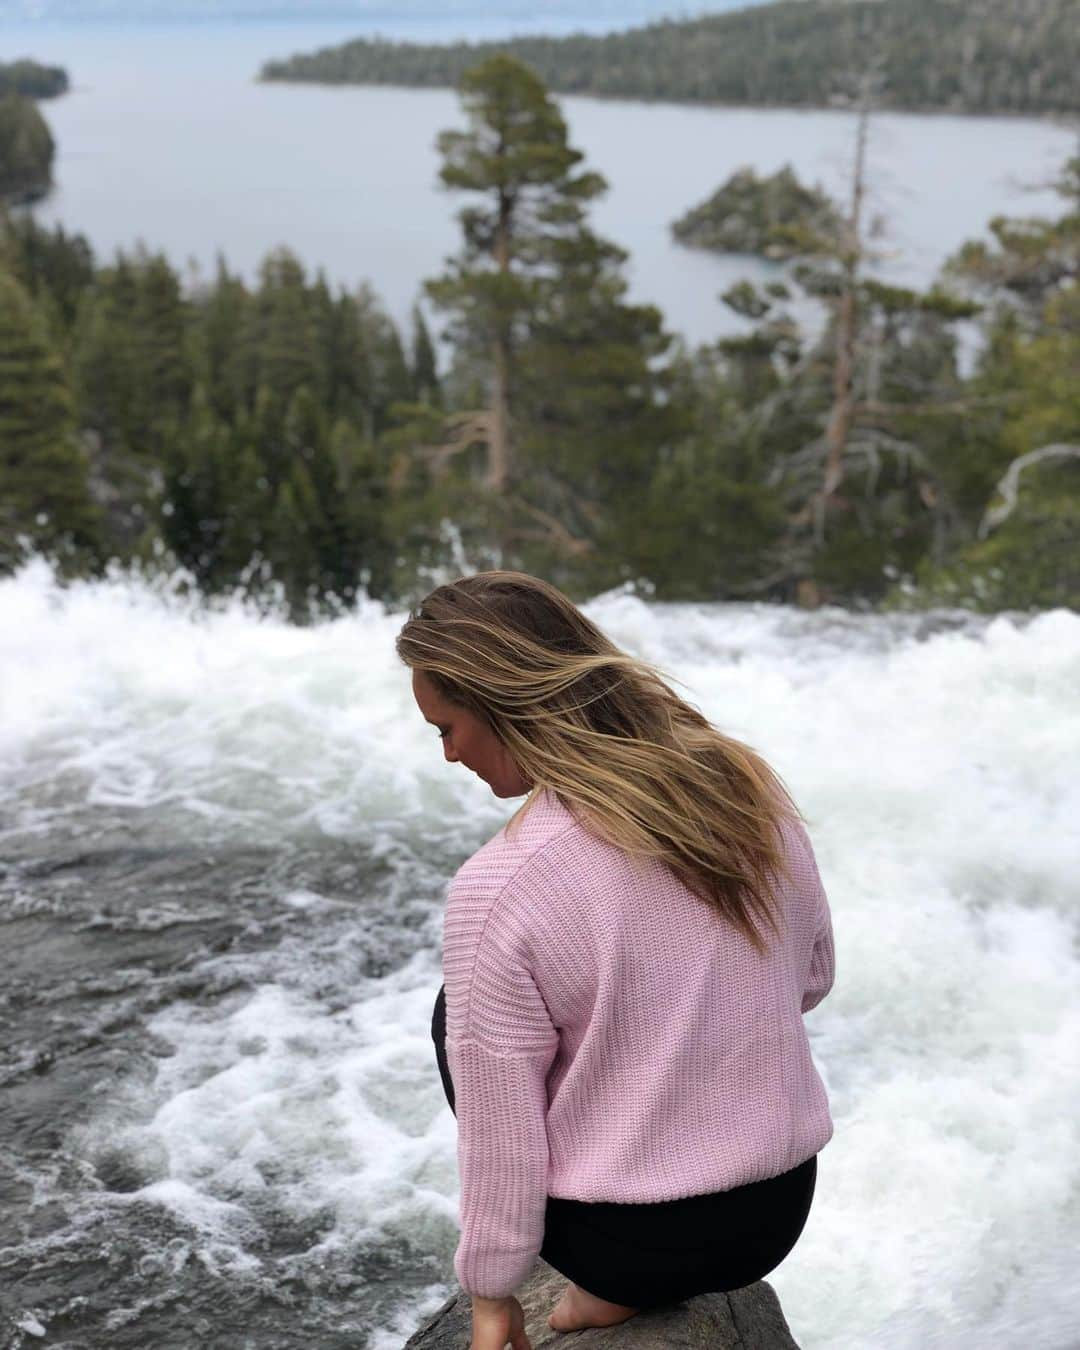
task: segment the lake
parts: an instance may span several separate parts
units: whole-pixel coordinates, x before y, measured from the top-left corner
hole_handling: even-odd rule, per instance
[[[455,214],[464,201],[438,188],[436,134],[463,121],[453,91],[260,85],[253,79],[263,60],[339,42],[364,30],[360,24],[278,23],[7,27],[2,50],[9,57],[27,52],[67,67],[74,83],[70,95],[42,105],[59,143],[55,193],[36,211],[40,219],[83,231],[102,254],[142,241],[206,275],[219,253],[250,278],[268,249],[286,243],[312,268],[349,287],[367,279],[399,322],[406,319],[424,278],[433,276],[460,241]],[[561,100],[573,142],[610,182],[610,194],[593,208],[594,226],[630,252],[631,297],[660,305],[671,327],[697,343],[745,326],[716,299],[737,278],[775,274],[775,267],[752,259],[710,256],[674,245],[668,225],[744,163],[769,173],[789,161],[802,177],[842,194],[849,170],[853,118],[844,112],[683,107],[574,98]],[[1069,129],[1043,121],[885,114],[875,119],[871,141],[870,211],[887,222],[879,271],[900,283],[926,284],[949,253],[999,213],[1053,212],[1058,200],[1046,187],[1074,146]],[[461,20],[379,27],[384,35],[430,40],[458,36]],[[498,25],[476,23],[469,34],[495,37]]]

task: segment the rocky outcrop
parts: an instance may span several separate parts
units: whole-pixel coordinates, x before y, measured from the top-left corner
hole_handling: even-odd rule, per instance
[[[730,1293],[708,1293],[657,1310],[645,1311],[614,1327],[567,1333],[552,1331],[546,1319],[567,1285],[565,1277],[539,1259],[529,1280],[517,1295],[525,1314],[526,1330],[533,1350],[544,1350],[558,1346],[589,1350],[798,1350],[772,1288],[763,1281]],[[471,1308],[469,1296],[461,1291],[445,1303],[408,1341],[403,1350],[468,1350],[471,1331]]]

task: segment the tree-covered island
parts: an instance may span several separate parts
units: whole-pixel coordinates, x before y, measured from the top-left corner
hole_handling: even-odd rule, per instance
[[[55,144],[48,125],[33,100],[12,92],[0,98],[0,205],[30,202],[45,195],[52,187],[52,166],[55,153]]]
[[[466,70],[500,51],[527,63],[552,91],[632,99],[719,103],[732,105],[825,107],[833,104],[849,74],[879,62],[885,79],[879,106],[904,110],[979,113],[1064,114],[1080,112],[1080,6],[1076,0],[847,0],[781,0],[773,4],[686,20],[671,20],[602,36],[525,37],[496,42],[431,45],[363,39],[263,65],[261,80],[456,87]]]
[[[27,98],[41,99],[55,97],[67,92],[69,87],[67,71],[60,67],[44,65],[28,58],[23,58],[9,63],[0,62],[0,96],[15,93]]]
[[[673,236],[684,245],[711,251],[752,254],[775,260],[791,259],[806,251],[806,238],[822,235],[836,235],[840,222],[834,203],[820,187],[804,187],[788,164],[772,175],[759,176],[750,166],[737,170],[716,192],[672,223]]]
[[[30,202],[46,194],[51,188],[55,145],[49,127],[33,100],[55,97],[66,92],[70,86],[65,69],[44,65],[25,58],[9,63],[0,63],[0,206]]]

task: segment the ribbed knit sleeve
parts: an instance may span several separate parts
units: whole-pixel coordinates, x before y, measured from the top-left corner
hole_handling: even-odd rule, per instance
[[[835,977],[835,950],[831,916],[827,898],[813,851],[804,832],[800,832],[793,851],[798,858],[802,871],[801,883],[806,893],[815,897],[816,907],[816,926],[809,970],[801,1002],[801,1012],[805,1014],[819,1004],[832,988]]]
[[[542,1246],[548,1190],[548,1149],[546,1076],[558,1048],[558,1035],[533,977],[527,944],[503,905],[505,885],[501,870],[466,865],[451,885],[445,920],[443,958],[447,1022],[447,1059],[454,1085],[458,1135],[461,1237],[453,1265],[462,1286],[469,1294],[495,1298],[512,1294],[526,1279]]]
[[[805,1013],[817,1006],[832,988],[835,976],[835,954],[833,932],[828,908],[825,904],[812,954],[809,973],[801,1004],[801,1012]]]

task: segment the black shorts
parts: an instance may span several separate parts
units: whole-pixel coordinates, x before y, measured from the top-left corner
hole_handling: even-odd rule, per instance
[[[776,1177],[727,1190],[656,1203],[587,1202],[548,1196],[541,1258],[581,1288],[609,1301],[640,1309],[678,1301],[706,1292],[738,1289],[766,1276],[788,1255],[803,1230],[813,1198],[816,1176],[816,1155]],[[445,1050],[445,988],[436,997],[431,1029],[440,1073],[449,1105],[454,1110],[455,1098]]]

